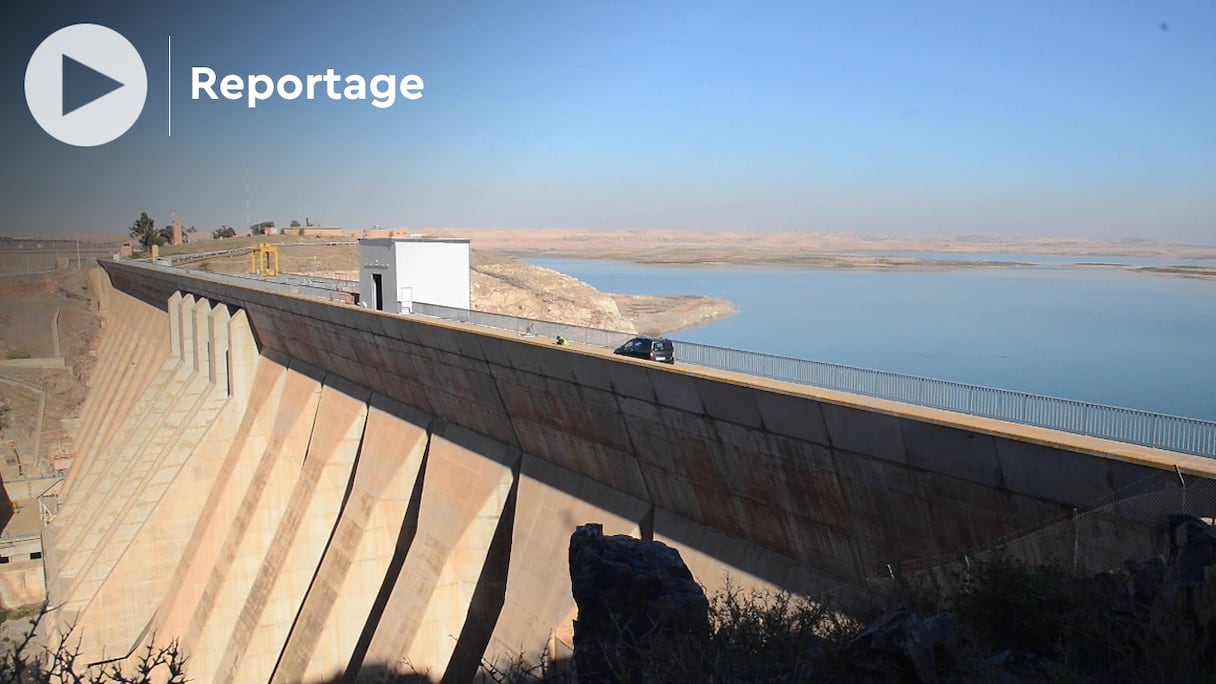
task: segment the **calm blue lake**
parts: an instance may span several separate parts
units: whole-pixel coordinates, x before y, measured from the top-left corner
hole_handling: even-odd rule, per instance
[[[1041,267],[1018,269],[977,269],[940,272],[811,270],[763,267],[658,267],[611,261],[537,258],[529,262],[572,275],[603,291],[623,294],[702,295],[729,300],[739,308],[736,314],[701,327],[673,333],[675,339],[976,384],[1212,420],[1216,420],[1216,282],[1134,273],[1112,269],[1068,267],[1072,261],[1098,261],[1092,257],[1053,258]],[[1043,264],[1043,256],[1003,257]],[[1170,262],[1136,259],[1137,265]]]

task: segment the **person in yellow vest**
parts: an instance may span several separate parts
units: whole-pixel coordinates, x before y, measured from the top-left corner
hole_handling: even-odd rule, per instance
[[[569,346],[569,341],[561,335],[558,335],[555,343],[559,346]]]

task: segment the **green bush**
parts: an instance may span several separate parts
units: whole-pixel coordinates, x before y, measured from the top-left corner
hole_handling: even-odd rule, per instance
[[[804,681],[821,668],[833,645],[845,642],[858,634],[859,625],[845,618],[826,601],[817,601],[784,593],[773,593],[754,590],[745,593],[728,581],[726,587],[710,599],[711,636],[708,657],[708,670],[717,681],[764,682]]]
[[[728,581],[725,588],[709,599],[710,639],[704,646],[695,640],[665,637],[662,643],[650,643],[650,656],[641,673],[633,673],[648,682],[799,682],[839,671],[840,663],[834,658],[836,647],[856,635],[861,626],[836,613],[828,603],[782,593],[743,590]],[[567,663],[551,663],[541,650],[542,657],[530,660],[522,653],[507,661],[482,661],[482,677],[498,684],[575,682]]]
[[[1044,677],[1056,681],[1147,682],[1183,682],[1216,681],[1216,655],[1203,635],[1213,627],[1193,620],[1186,602],[1137,602],[1125,590],[1132,579],[1122,571],[1081,579],[1057,564],[1033,565],[999,554],[991,558],[974,562],[961,578],[960,588],[951,602],[951,609],[968,638],[973,664],[1003,653],[1013,653]]]
[[[961,588],[953,600],[953,611],[959,621],[972,627],[977,638],[987,643],[1034,653],[1054,655],[1061,645],[1068,621],[1086,608],[1078,582],[1057,565],[1031,566],[1003,554],[989,559],[974,561],[962,578]]]

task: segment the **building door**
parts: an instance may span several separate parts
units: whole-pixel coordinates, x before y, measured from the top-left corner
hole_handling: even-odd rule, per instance
[[[383,311],[383,294],[382,273],[373,273],[374,305],[375,310]]]
[[[408,286],[401,286],[398,297],[399,313],[408,314],[412,313],[412,306],[413,302],[412,293],[412,287]]]

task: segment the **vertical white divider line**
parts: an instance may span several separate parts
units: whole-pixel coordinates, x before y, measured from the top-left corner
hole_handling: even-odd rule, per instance
[[[171,35],[168,35],[167,49],[168,53],[168,137],[171,137],[172,125],[172,60]]]

